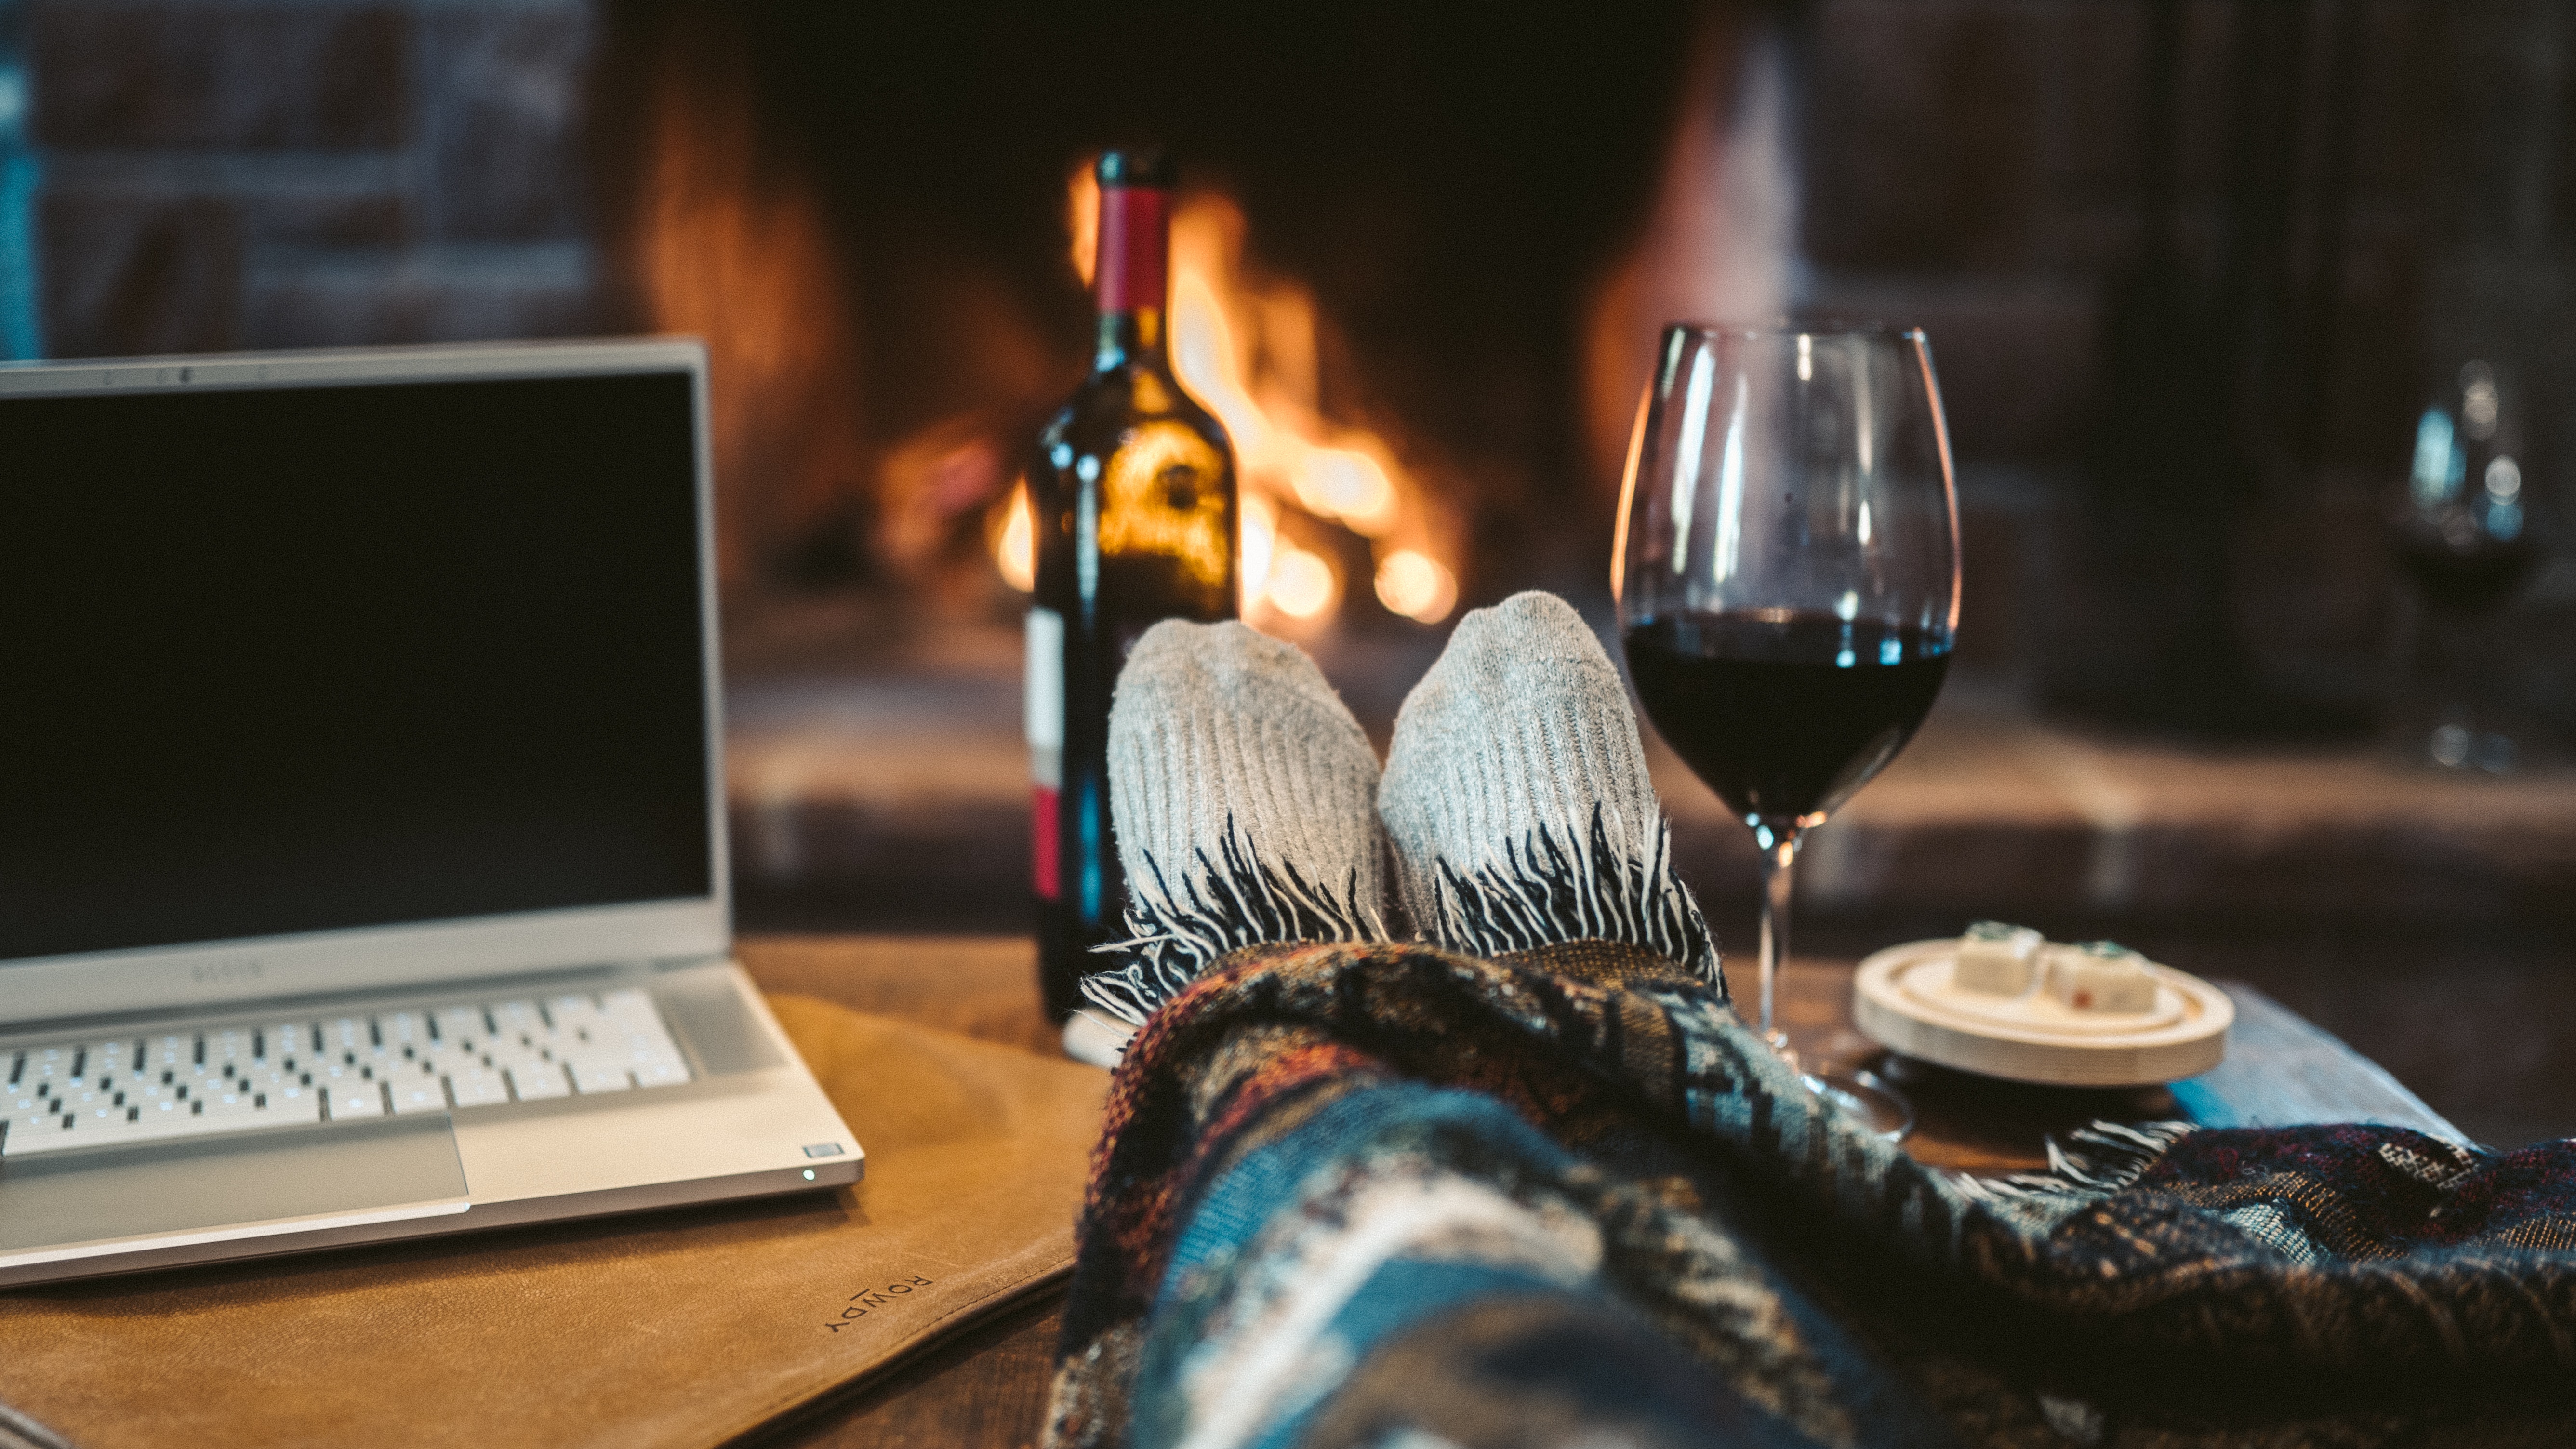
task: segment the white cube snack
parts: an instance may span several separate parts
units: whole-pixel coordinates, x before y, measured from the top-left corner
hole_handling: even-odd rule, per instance
[[[2029,990],[2035,979],[2037,954],[2045,942],[2039,930],[1992,921],[1974,922],[1958,940],[1952,982],[1960,990],[2002,996],[2018,996]]]
[[[2055,999],[2072,1011],[2114,1014],[2140,1014],[2151,1010],[2155,1003],[2157,982],[2143,955],[2107,940],[2049,947],[2045,962],[2045,989]]]

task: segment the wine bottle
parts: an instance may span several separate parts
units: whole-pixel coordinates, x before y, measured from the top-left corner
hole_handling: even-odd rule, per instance
[[[1040,434],[1027,476],[1037,551],[1034,593],[1027,621],[1027,723],[1033,775],[1033,865],[1041,987],[1050,1019],[1063,1020],[1079,1003],[1078,980],[1103,965],[1092,948],[1119,937],[1126,896],[1111,821],[1106,754],[1108,716],[1117,673],[1140,634],[1162,618],[1221,621],[1237,614],[1238,494],[1229,438],[1212,415],[1183,391],[1167,355],[1169,210],[1174,170],[1159,150],[1119,150],[1101,156],[1094,291],[1099,315],[1092,373]]]

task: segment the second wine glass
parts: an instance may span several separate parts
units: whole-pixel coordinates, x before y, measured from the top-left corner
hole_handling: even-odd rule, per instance
[[[1787,955],[1792,869],[1802,838],[1892,760],[1920,725],[1945,679],[1957,617],[1959,576],[1955,491],[1946,428],[1928,343],[1920,329],[1674,326],[1666,331],[1631,446],[1612,573],[1628,660],[1645,711],[1681,758],[1753,832],[1767,871],[1759,946],[1760,1032],[1794,1062],[1774,1021],[1775,977]],[[1912,1119],[1905,1101],[1876,1080],[1809,1076],[1808,1085],[1889,1136],[1902,1136]]]

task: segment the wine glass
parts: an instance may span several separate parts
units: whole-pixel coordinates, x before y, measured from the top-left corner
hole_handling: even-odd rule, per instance
[[[2512,382],[2488,362],[2472,359],[2417,417],[2410,473],[2387,522],[2397,559],[2420,597],[2411,687],[2397,712],[2396,734],[2410,755],[2434,766],[2502,774],[2516,769],[2521,752],[2514,723],[2494,698],[2493,624],[2535,565],[2538,555],[2527,512],[2521,420]]]
[[[1631,443],[1612,570],[1626,652],[1644,710],[1683,760],[1750,828],[1766,859],[1759,951],[1759,1031],[1794,1066],[1796,1058],[1774,1023],[1774,980],[1787,952],[1793,863],[1803,837],[1895,757],[1925,717],[1945,677],[1958,610],[1959,572],[1955,495],[1946,427],[1928,344],[1920,329],[1672,325],[1666,331]],[[1911,1107],[1882,1083],[1865,1075],[1806,1077],[1808,1087],[1893,1139],[1911,1129]]]

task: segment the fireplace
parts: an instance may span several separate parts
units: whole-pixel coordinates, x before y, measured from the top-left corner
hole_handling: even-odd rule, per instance
[[[2392,603],[2378,520],[2430,372],[2467,350],[2511,350],[2547,418],[2564,392],[2567,27],[2542,3],[2326,5],[2170,0],[2050,7],[1883,0],[1524,7],[1301,5],[1219,14],[1148,0],[1060,13],[993,3],[914,9],[719,5],[709,0],[199,0],[186,4],[13,0],[0,15],[28,82],[26,120],[0,199],[0,238],[32,235],[41,350],[61,356],[671,329],[703,333],[716,350],[725,572],[736,617],[1009,618],[1013,487],[1026,437],[1084,365],[1080,161],[1105,143],[1153,135],[1187,159],[1195,379],[1240,435],[1262,533],[1254,617],[1318,645],[1415,657],[1461,609],[1533,583],[1600,600],[1620,451],[1655,326],[1672,315],[1761,314],[1791,303],[1921,322],[1931,331],[1962,465],[1968,584],[1960,662],[2043,703],[2206,728],[2261,725],[2159,704],[2218,687],[2173,665],[2215,639],[2241,686],[2308,700],[2307,726],[2358,718],[2383,686]],[[2576,727],[2569,574],[2549,567],[2507,621],[2518,688],[2555,729]],[[2553,538],[2566,439],[2534,444],[2535,525]]]
[[[2552,268],[2545,241],[2518,262],[2444,218],[2463,189],[2553,186],[2554,101],[2457,103],[2506,53],[2559,44],[2531,8],[2138,3],[2038,8],[1844,1],[1580,7],[1282,7],[1221,20],[1146,2],[1051,17],[988,4],[903,19],[638,0],[604,10],[605,134],[630,147],[603,211],[610,255],[642,259],[633,300],[651,324],[738,335],[744,384],[795,456],[767,463],[760,429],[737,429],[735,576],[764,599],[871,589],[1001,618],[1013,610],[1013,483],[1025,437],[1079,375],[1086,349],[1084,157],[1123,138],[1163,139],[1189,161],[1177,319],[1185,376],[1234,431],[1248,477],[1247,616],[1318,649],[1417,658],[1458,609],[1540,584],[1598,606],[1623,447],[1656,327],[1674,316],[1758,317],[1794,307],[1922,322],[1931,331],[1960,456],[1968,570],[1960,663],[2034,702],[2114,720],[2234,734],[2360,729],[2385,687],[2397,613],[2378,520],[2438,357],[2498,345],[2523,352],[2540,394],[2560,387],[2552,344],[2487,301]],[[2515,624],[2532,659],[2566,606],[2540,594]],[[674,211],[673,156],[708,196],[745,199]],[[2490,181],[2445,181],[2472,154]],[[2576,696],[2541,705],[2576,726]]]
[[[637,267],[638,301],[654,325],[707,332],[769,421],[736,428],[737,477],[768,497],[741,501],[736,575],[787,589],[886,583],[938,595],[968,555],[1007,581],[1014,571],[1011,490],[1027,435],[1079,376],[1088,347],[1089,154],[1118,138],[1153,135],[1184,157],[1173,318],[1179,369],[1234,435],[1247,491],[1247,616],[1283,632],[1425,628],[1517,582],[1598,575],[1617,460],[1656,318],[1674,279],[1640,272],[1637,241],[1781,255],[1780,226],[1720,238],[1737,192],[1785,190],[1777,154],[1751,157],[1766,179],[1666,195],[1669,151],[1693,181],[1715,176],[1725,117],[1742,110],[1776,143],[1783,96],[1742,84],[1759,18],[1664,4],[1577,26],[1569,13],[1385,15],[1292,7],[1233,28],[1148,5],[1052,16],[990,6],[898,21],[665,2],[611,7],[608,45],[628,83],[613,100],[641,153],[608,215]],[[763,429],[849,439],[845,453],[764,466]],[[1733,305],[1777,307],[1778,265],[1724,266],[1757,279]],[[1594,353],[1618,359],[1599,408],[1588,391]]]

